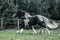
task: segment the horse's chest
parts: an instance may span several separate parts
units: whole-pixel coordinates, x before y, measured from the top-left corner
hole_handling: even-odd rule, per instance
[[[24,21],[25,25],[28,25],[29,19],[25,19]]]

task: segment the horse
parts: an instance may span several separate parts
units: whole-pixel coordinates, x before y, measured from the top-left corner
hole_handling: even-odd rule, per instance
[[[47,18],[41,15],[36,15],[32,16],[28,13],[25,11],[20,10],[18,11],[16,12],[18,13],[13,14],[12,18],[13,16],[13,18],[18,17],[20,19],[22,19],[23,23],[22,21],[22,25],[25,25],[20,27],[22,27],[20,33],[24,32],[23,31],[23,27],[27,25],[31,26],[30,27],[33,31],[33,33],[37,33],[35,29],[34,28],[36,24],[37,26],[37,23],[40,27],[45,29],[50,36],[50,32],[48,28],[49,27],[50,28],[54,28],[52,27],[56,28],[58,25],[59,24],[51,21]],[[20,30],[16,31],[19,32],[19,31]]]

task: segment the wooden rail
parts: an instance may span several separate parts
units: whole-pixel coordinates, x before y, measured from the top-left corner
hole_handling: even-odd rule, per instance
[[[11,19],[8,18],[8,19],[5,20],[10,20],[8,21],[12,20],[16,20],[17,22],[17,26],[19,30],[19,21],[22,19],[15,19],[17,18]],[[2,31],[3,27],[3,24],[5,19],[3,18],[0,18],[1,22],[0,30],[1,29]]]

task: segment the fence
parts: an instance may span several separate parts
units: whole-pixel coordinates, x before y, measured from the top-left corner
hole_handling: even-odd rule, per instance
[[[16,20],[17,22],[17,27],[19,30],[19,23],[20,19],[11,19],[7,18],[9,19],[0,18],[0,29],[2,30],[4,26],[3,27],[4,23],[4,20],[8,20],[8,21],[12,20],[12,21]]]
[[[8,23],[8,21],[12,20],[12,21],[15,21],[16,20],[16,22],[15,22],[17,26],[17,29],[19,29],[19,22],[20,22],[20,19],[16,19],[15,17],[13,20],[12,18],[9,19],[9,18],[5,19],[4,18],[0,18],[0,30],[3,30],[5,26],[4,26],[4,22],[5,20],[8,20],[8,21],[6,21]],[[58,25],[58,29],[60,29],[60,25]],[[36,27],[35,28],[37,28],[38,30],[39,26]],[[27,27],[29,29],[29,27]],[[59,22],[60,23],[60,21]],[[16,22],[17,22],[17,23]],[[10,24],[10,23],[9,24]],[[9,26],[8,26],[9,27]]]

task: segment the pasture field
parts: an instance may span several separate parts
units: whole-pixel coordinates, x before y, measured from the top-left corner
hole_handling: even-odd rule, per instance
[[[15,29],[6,29],[8,30],[4,30],[0,31],[0,40],[60,40],[60,30],[50,30],[51,34],[49,35],[46,34],[48,33],[43,32],[41,35],[37,29],[38,33],[36,34],[32,34],[32,30],[24,30],[24,32],[20,34],[17,34]]]

